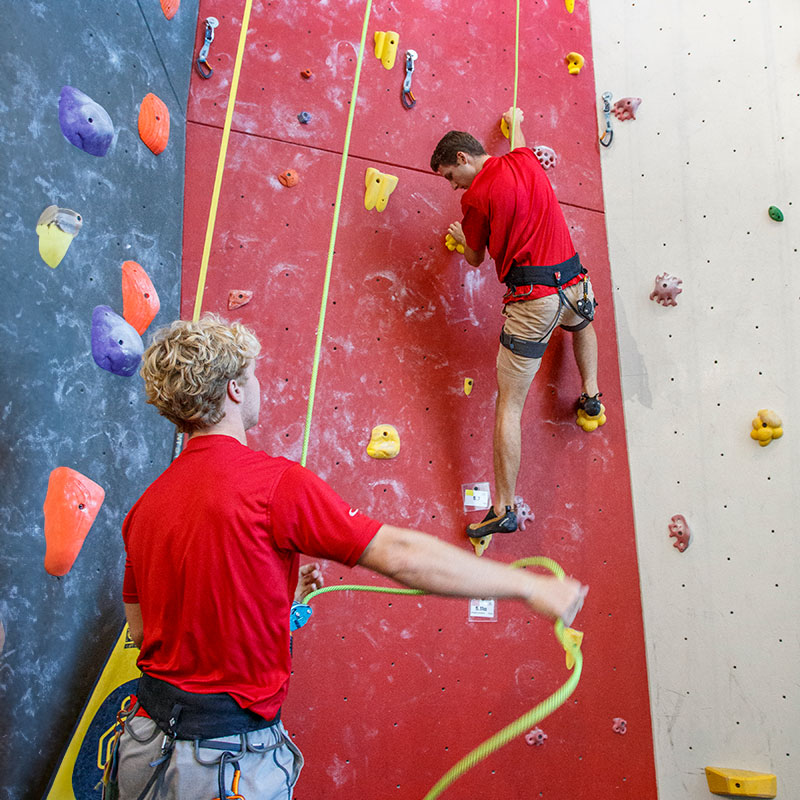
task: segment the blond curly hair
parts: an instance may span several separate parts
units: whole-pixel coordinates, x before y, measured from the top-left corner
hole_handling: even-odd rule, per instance
[[[259,354],[261,346],[254,333],[240,323],[228,323],[216,314],[207,314],[197,322],[178,320],[156,332],[144,354],[140,374],[144,380],[147,402],[155,406],[161,414],[187,433],[212,426],[224,417],[223,404],[228,382],[232,380],[241,381],[249,364]]]

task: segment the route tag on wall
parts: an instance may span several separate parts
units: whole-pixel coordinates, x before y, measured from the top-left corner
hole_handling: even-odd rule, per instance
[[[496,600],[493,598],[473,598],[469,600],[469,620],[474,622],[481,621],[497,621]]]
[[[465,484],[462,485],[463,501],[464,510],[467,511],[488,509],[490,506],[490,489],[488,481],[483,483]]]

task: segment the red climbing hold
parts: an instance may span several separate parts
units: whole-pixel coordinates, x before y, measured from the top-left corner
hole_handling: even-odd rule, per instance
[[[656,276],[654,289],[649,298],[664,306],[677,306],[676,296],[682,292],[682,279],[669,275],[666,272]]]
[[[50,474],[47,492],[43,507],[46,548],[44,563],[45,570],[51,575],[62,576],[70,571],[103,502],[105,493],[101,486],[75,470],[67,467],[57,467]]]
[[[122,266],[122,280],[123,314],[124,319],[142,335],[157,314],[160,308],[160,300],[152,282],[143,268],[136,261],[125,261]]]

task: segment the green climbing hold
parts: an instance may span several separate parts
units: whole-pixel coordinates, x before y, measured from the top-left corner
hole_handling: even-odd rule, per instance
[[[770,218],[775,221],[782,222],[784,219],[784,215],[782,211],[776,206],[769,206],[768,213]]]

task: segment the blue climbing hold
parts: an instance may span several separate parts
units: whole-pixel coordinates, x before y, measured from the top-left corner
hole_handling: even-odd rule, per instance
[[[311,114],[306,111],[302,111],[296,116],[301,124],[308,124],[311,120]]]

